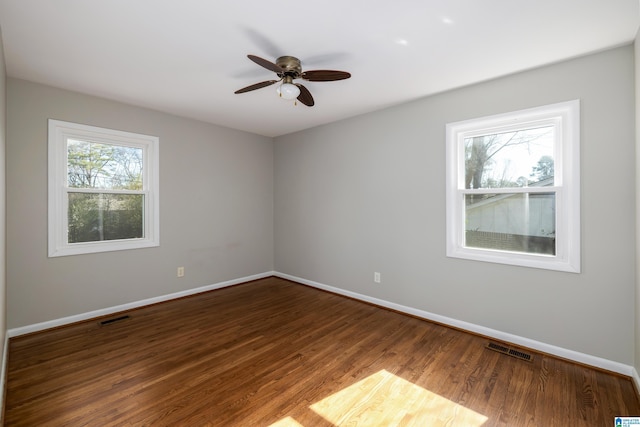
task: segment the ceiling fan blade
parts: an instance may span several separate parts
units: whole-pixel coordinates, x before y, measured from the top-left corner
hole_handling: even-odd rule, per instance
[[[272,62],[254,55],[248,54],[248,58],[257,64],[269,70],[277,73],[281,73],[283,70],[281,67]]]
[[[304,86],[296,83],[295,85],[300,89],[300,93],[297,99],[299,101],[305,105],[310,107],[314,105],[314,100],[311,94],[308,89]]]
[[[280,80],[268,80],[270,81],[266,81],[258,83],[245,87],[234,92],[236,94],[244,93],[247,92],[262,88],[273,84],[278,82]]]
[[[301,73],[301,78],[310,81],[333,81],[347,79],[351,77],[350,73],[342,71],[330,70],[313,70]]]
[[[331,53],[321,54],[309,57],[305,57],[304,63],[308,65],[318,64],[318,65],[322,64],[335,63],[343,61],[351,56],[345,52],[333,52]]]
[[[244,31],[247,37],[262,51],[266,53],[271,57],[276,58],[283,55],[282,51],[278,45],[264,34],[254,29],[250,28],[244,28]]]

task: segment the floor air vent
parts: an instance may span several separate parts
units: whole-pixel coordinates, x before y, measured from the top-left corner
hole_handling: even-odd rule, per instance
[[[490,342],[486,346],[486,348],[523,360],[531,362],[533,359],[532,355],[517,349],[511,348],[504,345]]]
[[[129,319],[131,317],[129,315],[125,315],[105,320],[99,322],[100,326],[104,326]]]

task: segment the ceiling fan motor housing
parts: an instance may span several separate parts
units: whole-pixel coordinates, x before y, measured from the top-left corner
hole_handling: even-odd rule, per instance
[[[302,72],[301,63],[299,59],[291,56],[280,56],[276,61],[276,65],[283,69],[282,73],[278,73],[279,77],[290,76],[293,78],[299,78]]]

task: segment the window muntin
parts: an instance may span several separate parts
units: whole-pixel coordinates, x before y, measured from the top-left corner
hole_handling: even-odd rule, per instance
[[[158,203],[158,138],[150,136],[112,130],[54,120],[49,120],[49,256],[59,256],[157,246],[159,242]]]
[[[580,272],[579,169],[579,101],[573,101],[518,112],[447,124],[447,255],[454,257],[575,272]]]

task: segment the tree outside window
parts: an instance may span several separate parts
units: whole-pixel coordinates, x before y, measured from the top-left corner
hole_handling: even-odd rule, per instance
[[[121,146],[69,139],[67,143],[67,172],[68,188],[78,190],[68,192],[68,243],[138,238],[143,237],[143,194],[125,194],[102,191],[98,193],[84,193],[83,189],[143,191],[143,165],[142,148]]]
[[[554,182],[552,169],[547,162],[553,162],[554,142],[554,126],[547,126],[539,128],[520,129],[502,133],[493,133],[465,138],[465,189],[478,190],[465,196],[466,213],[465,245],[471,247],[530,253],[555,254],[555,193],[544,191],[543,187],[553,186]],[[530,192],[522,193],[493,193],[491,189],[530,188]]]

